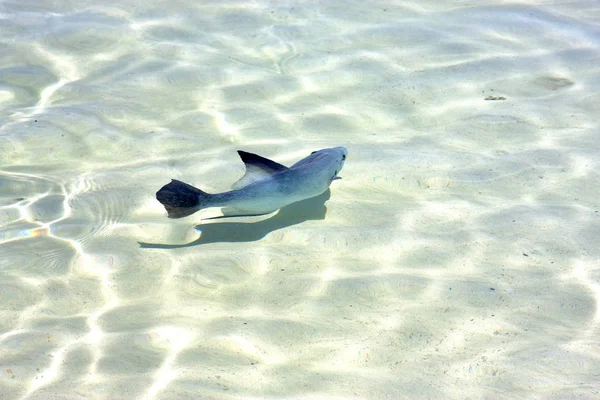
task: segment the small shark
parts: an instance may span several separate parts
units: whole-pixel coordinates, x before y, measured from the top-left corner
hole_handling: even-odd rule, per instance
[[[246,173],[233,186],[233,190],[221,193],[209,194],[195,187],[175,179],[160,189],[156,194],[157,200],[165,207],[169,218],[183,218],[205,208],[214,207],[222,207],[223,217],[242,216],[252,216],[268,214],[289,204],[320,195],[328,189],[332,181],[337,179],[346,159],[347,151],[343,146],[315,151],[289,168],[264,157],[243,151],[237,151],[246,167]]]

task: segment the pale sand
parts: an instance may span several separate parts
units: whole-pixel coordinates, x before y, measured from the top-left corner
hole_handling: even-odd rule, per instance
[[[225,2],[115,2],[106,6],[42,1],[2,3],[0,15],[0,399],[203,399],[598,398],[600,394],[600,128],[600,10],[595,1],[509,3],[500,0],[471,2]],[[204,222],[196,231],[204,212],[182,220],[169,220],[153,194],[173,177],[214,192],[228,190],[244,171],[235,151],[244,148],[289,165],[316,149],[341,145],[350,150],[346,165],[327,196],[269,217]]]

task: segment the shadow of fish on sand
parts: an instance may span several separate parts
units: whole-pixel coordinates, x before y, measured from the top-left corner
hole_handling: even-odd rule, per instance
[[[325,202],[330,198],[331,193],[329,189],[321,195],[297,202],[281,208],[278,213],[267,219],[255,222],[214,222],[198,225],[194,228],[202,233],[199,239],[189,243],[178,245],[173,245],[152,243],[138,242],[142,248],[172,249],[195,246],[205,244],[227,242],[246,242],[257,241],[263,238],[270,233],[277,230],[302,223],[309,220],[325,220],[326,210]]]

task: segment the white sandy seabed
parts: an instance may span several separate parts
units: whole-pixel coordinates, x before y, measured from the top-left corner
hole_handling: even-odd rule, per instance
[[[592,399],[600,397],[600,10],[597,1],[359,1],[237,2],[39,1],[0,2],[0,399],[514,399]],[[330,193],[263,218],[202,221],[203,212],[182,220],[169,220],[153,193],[173,177],[214,192],[226,190],[244,172],[235,150],[252,151],[288,165],[319,148],[347,146],[350,157]]]

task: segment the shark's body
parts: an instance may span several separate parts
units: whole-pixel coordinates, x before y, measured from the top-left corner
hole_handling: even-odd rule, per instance
[[[339,179],[337,175],[343,167],[347,152],[343,146],[316,151],[288,168],[269,159],[250,153],[237,151],[246,167],[246,173],[233,187],[232,191],[214,194],[210,194],[178,180],[173,180],[158,191],[155,196],[164,206],[168,213],[168,218],[183,218],[207,207],[222,207],[223,216],[246,216],[267,214],[295,202],[317,196],[326,191],[333,180]]]

